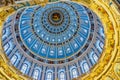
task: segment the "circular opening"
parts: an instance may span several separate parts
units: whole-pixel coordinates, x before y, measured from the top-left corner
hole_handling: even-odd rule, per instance
[[[52,15],[52,19],[55,23],[56,22],[60,21],[61,15],[58,13],[53,13]]]
[[[48,18],[48,19],[52,25],[57,25],[55,26],[60,25],[64,22],[64,16],[62,12],[58,10],[54,10],[50,12]]]

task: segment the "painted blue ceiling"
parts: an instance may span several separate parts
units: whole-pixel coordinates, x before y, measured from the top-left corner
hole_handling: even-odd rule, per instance
[[[5,53],[10,60],[10,64],[11,63],[18,69],[23,73],[38,80],[54,80],[57,78],[60,80],[71,80],[83,74],[88,72],[98,61],[101,54],[104,48],[105,39],[104,30],[102,24],[100,20],[95,13],[90,10],[84,6],[81,5],[73,2],[55,2],[57,3],[53,3],[47,4],[44,8],[39,5],[28,7],[27,7],[20,9],[14,14],[8,17],[3,26],[2,39],[2,45]]]
[[[91,29],[89,18],[87,13],[83,6],[79,5],[75,3],[69,2],[71,3],[66,3],[58,2],[60,3],[49,4],[42,8],[37,6],[33,8],[29,8],[25,9],[21,16],[19,24],[20,35],[22,40],[27,47],[28,49],[29,47],[30,51],[42,57],[50,59],[61,59],[69,57],[74,54],[81,49],[81,47],[85,44],[90,33],[90,29]],[[55,22],[54,21],[52,18],[52,14],[56,14],[54,13],[60,14],[61,21]]]

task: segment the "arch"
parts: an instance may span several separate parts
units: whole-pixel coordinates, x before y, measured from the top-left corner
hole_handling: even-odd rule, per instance
[[[13,55],[11,59],[12,60],[10,60],[13,65],[17,62],[18,56],[17,55]]]
[[[98,60],[98,56],[94,53],[92,56],[95,62],[99,61]]]
[[[100,26],[99,29],[98,34],[104,39],[105,38],[104,31],[102,27],[103,26],[98,25]]]
[[[82,73],[84,73],[88,71],[89,71],[89,66],[87,62],[85,61],[87,60],[83,60],[80,64],[82,71]]]
[[[96,43],[95,44],[96,49],[97,48],[100,53],[102,52],[101,44],[100,46],[101,41],[97,39]]]
[[[46,80],[53,80],[53,72],[50,70],[48,70],[46,74]]]
[[[91,61],[93,65],[98,61],[98,55],[92,50],[89,55],[90,61]]]
[[[70,69],[71,78],[74,78],[78,77],[78,72],[76,66],[72,66]]]
[[[21,55],[22,56],[20,52],[18,51],[16,51],[15,54],[18,58],[15,64],[14,63],[14,67],[15,65],[16,67],[21,59]]]
[[[33,74],[33,78],[36,79],[40,78],[39,77],[40,71],[41,70],[35,69]]]
[[[28,68],[28,64],[24,63],[21,69],[21,72],[25,74]]]
[[[18,50],[17,52],[16,50],[15,54],[12,55],[10,59],[11,63],[15,66],[17,66],[21,58],[21,55]],[[11,52],[11,54],[12,54],[12,53]]]
[[[72,71],[72,77],[74,78],[78,77],[77,71],[76,68],[73,68]]]
[[[39,80],[41,75],[41,67],[35,67],[32,75],[33,78]]]
[[[10,46],[10,44],[8,43],[4,45],[4,48],[5,52],[9,50]],[[6,52],[6,54],[7,54],[7,53]]]
[[[24,63],[25,64],[29,65],[27,66],[27,70],[26,70],[25,74],[28,74],[31,66],[31,62],[30,62],[27,60],[25,60]]]
[[[86,61],[83,65],[84,72],[85,72],[89,71],[89,67]]]
[[[99,45],[102,50],[104,45],[103,42],[99,42]]]
[[[65,74],[62,70],[62,72],[60,72],[60,80],[65,80]]]
[[[66,80],[66,75],[65,77],[66,73],[65,75],[65,70],[59,70],[58,76],[59,78],[59,80]]]
[[[9,38],[10,33],[11,35],[10,28],[9,27],[11,26],[4,28],[2,34],[3,32],[2,40],[5,40],[8,36]]]
[[[4,45],[4,49],[6,54],[9,55],[10,51],[11,52],[15,45],[13,43],[12,38],[9,42]]]

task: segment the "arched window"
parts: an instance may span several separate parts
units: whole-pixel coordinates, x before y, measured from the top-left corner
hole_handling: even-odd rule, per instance
[[[105,37],[103,28],[101,27],[100,26],[99,33],[103,38]]]
[[[13,55],[13,56],[10,61],[11,61],[12,65],[13,63],[14,65],[17,60],[19,58],[15,55]]]
[[[21,69],[21,72],[24,73],[27,71],[28,65],[24,63]]]
[[[77,71],[74,67],[72,70],[72,77],[75,78],[78,76],[77,73]]]
[[[62,70],[62,72],[60,72],[60,80],[65,80],[65,74]]]
[[[96,54],[94,51],[95,50],[92,50],[89,55],[90,61],[93,63],[91,64],[95,64],[98,60],[97,52]]]
[[[97,40],[96,44],[95,45],[97,49],[101,52],[102,52],[102,49],[100,44],[100,40]]]
[[[10,28],[8,27],[3,29],[3,34],[2,39],[5,40],[10,34]]]
[[[4,47],[5,52],[10,48],[10,44],[8,42]]]
[[[52,80],[52,72],[48,72],[47,75],[47,79],[45,80]]]
[[[92,57],[93,57],[94,61],[97,62],[98,58],[98,56],[94,53]]]
[[[104,45],[102,42],[101,43],[100,41],[99,45],[102,50]]]
[[[10,40],[6,45],[5,43],[4,50],[7,55],[10,54],[10,53],[14,47],[16,45],[14,45],[12,40]]]
[[[39,71],[40,72],[37,68],[34,72],[33,77],[34,79],[38,79],[39,75]]]
[[[84,72],[85,72],[89,71],[89,67],[87,63],[86,62],[83,64]]]

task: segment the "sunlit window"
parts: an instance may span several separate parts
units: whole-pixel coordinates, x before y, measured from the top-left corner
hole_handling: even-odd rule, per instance
[[[103,28],[100,27],[99,32],[100,35],[104,38],[105,37]]]
[[[15,63],[17,60],[17,56],[15,54],[11,59],[11,63],[14,64],[15,64]]]
[[[94,52],[93,57],[94,61],[97,62],[98,58],[98,57]]]
[[[99,44],[101,49],[103,49],[104,44],[101,42]]]
[[[22,69],[21,67],[21,72],[24,73],[25,73],[28,67],[28,65],[27,64],[23,64]]]
[[[4,47],[4,50],[7,51],[8,50],[10,46],[8,42]]]
[[[61,72],[60,73],[60,80],[65,80],[65,75],[63,71]]]
[[[74,67],[74,69],[72,69],[72,74],[73,78],[75,78],[79,75],[77,75],[77,71]]]
[[[47,80],[52,80],[52,72],[48,72],[47,75]]]
[[[33,76],[34,79],[38,79],[39,75],[39,70],[35,70]]]
[[[85,72],[89,71],[89,67],[87,63],[85,62],[83,65],[84,70]]]
[[[100,48],[104,45],[100,44],[101,43],[100,40],[97,40],[96,44],[95,45],[97,49],[101,52],[102,52],[102,48]]]

